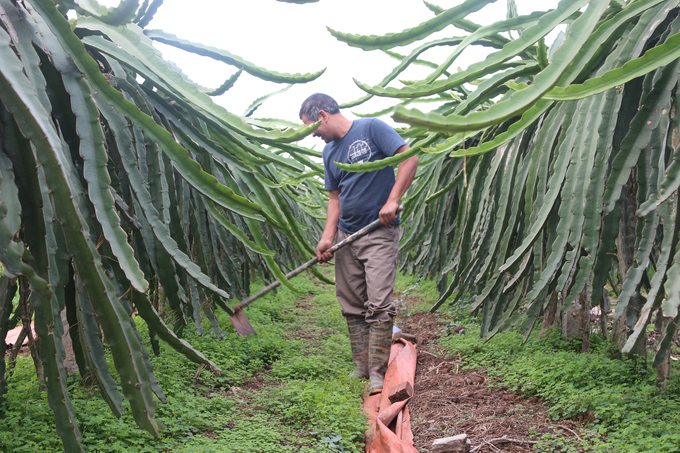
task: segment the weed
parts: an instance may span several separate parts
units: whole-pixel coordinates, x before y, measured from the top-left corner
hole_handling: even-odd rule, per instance
[[[300,429],[310,429],[310,433],[319,437],[334,438],[341,437],[332,443],[337,445],[349,451],[358,453],[362,449],[356,445],[363,440],[367,417],[354,409],[361,404],[361,396],[365,383],[359,380],[347,377],[337,377],[332,380],[292,381],[279,388],[272,388],[265,396],[263,402],[268,412]]]
[[[277,362],[272,368],[270,375],[283,381],[292,380],[310,380],[327,378],[336,374],[337,372],[335,361],[327,356],[312,355],[308,356],[295,356],[288,359]]]
[[[545,434],[541,436],[539,441],[534,447],[534,453],[577,453],[579,449],[578,441],[575,439],[563,437],[561,432],[556,434]]]

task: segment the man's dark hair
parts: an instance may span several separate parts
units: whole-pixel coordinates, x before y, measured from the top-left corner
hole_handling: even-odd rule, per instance
[[[318,121],[318,112],[322,110],[330,114],[335,114],[341,112],[337,103],[332,97],[322,93],[315,93],[308,97],[302,104],[299,114],[300,120],[304,114],[310,121]]]

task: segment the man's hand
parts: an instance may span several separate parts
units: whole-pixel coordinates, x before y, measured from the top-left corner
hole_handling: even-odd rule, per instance
[[[385,204],[381,209],[379,213],[379,218],[381,223],[385,226],[390,226],[393,221],[397,219],[397,211],[399,207],[399,203],[395,201],[388,200]]]
[[[322,237],[317,246],[316,249],[317,258],[320,263],[326,262],[332,259],[334,253],[330,252],[323,253],[327,250],[333,246],[333,241]]]
[[[397,218],[397,211],[399,206],[399,202],[411,184],[415,176],[418,162],[418,157],[414,155],[399,164],[395,183],[388,198],[388,200],[379,212],[379,217],[380,221],[383,225],[388,226]],[[402,153],[410,148],[405,144],[396,150],[395,155]]]
[[[326,222],[322,236],[316,248],[316,253],[318,261],[322,263],[329,261],[333,257],[333,253],[323,253],[328,249],[332,247],[335,236],[338,229],[337,227],[340,215],[339,190],[331,190],[329,193],[329,197]]]

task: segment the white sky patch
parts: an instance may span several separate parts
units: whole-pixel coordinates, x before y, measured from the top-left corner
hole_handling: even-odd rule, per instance
[[[317,3],[299,5],[269,0],[229,1],[205,0],[165,0],[147,29],[160,29],[184,39],[226,50],[268,70],[291,73],[305,73],[327,68],[325,73],[313,82],[295,85],[290,89],[266,101],[252,116],[258,118],[278,118],[299,122],[298,113],[302,101],[313,92],[325,92],[341,103],[352,101],[366,94],[353,82],[353,78],[368,84],[378,84],[399,62],[380,50],[364,51],[339,41],[328,32],[327,27],[346,33],[381,35],[414,27],[435,16],[420,0],[321,0]],[[176,63],[190,79],[202,86],[216,88],[236,71],[235,67],[159,43],[154,43],[165,58]],[[244,72],[231,90],[213,100],[232,112],[241,115],[255,99],[281,89],[286,85],[263,81]],[[506,1],[499,0],[466,18],[483,26],[506,18]],[[486,57],[491,49],[473,45],[461,54],[449,69],[464,68]],[[343,111],[348,118],[353,119],[352,111],[363,113],[375,112],[397,104],[400,100],[375,97],[365,104]],[[516,0],[519,15],[556,7],[558,0]],[[465,36],[466,32],[449,27],[409,46],[390,49],[403,55],[425,42],[446,37]],[[432,70],[423,66],[412,65],[389,86],[400,86],[399,80],[416,80],[425,78]],[[454,49],[447,46],[428,50],[419,57],[439,64]],[[460,4],[463,0],[431,0],[438,6],[449,8]],[[322,144],[319,140],[308,137],[301,144],[311,147],[318,142],[318,149]],[[414,104],[414,108],[428,111],[437,104]],[[103,0],[99,2],[109,6],[118,4],[118,0]],[[383,117],[389,124],[396,125],[389,117]],[[552,42],[554,32],[547,39],[548,44]]]

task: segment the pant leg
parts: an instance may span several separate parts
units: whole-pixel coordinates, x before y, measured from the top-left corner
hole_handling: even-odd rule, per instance
[[[336,296],[341,306],[342,312],[345,317],[360,317],[364,318],[366,313],[366,302],[368,298],[366,281],[364,268],[364,264],[358,260],[355,251],[354,242],[335,252],[334,257],[335,264],[336,290]],[[336,236],[336,244],[350,235],[339,229]]]
[[[396,277],[399,237],[399,227],[394,225],[389,227],[381,227],[373,231],[359,241],[355,250],[358,260],[364,265],[367,297],[365,301],[365,318],[368,323],[375,323],[392,322],[396,314],[396,308],[391,298],[394,288]]]

